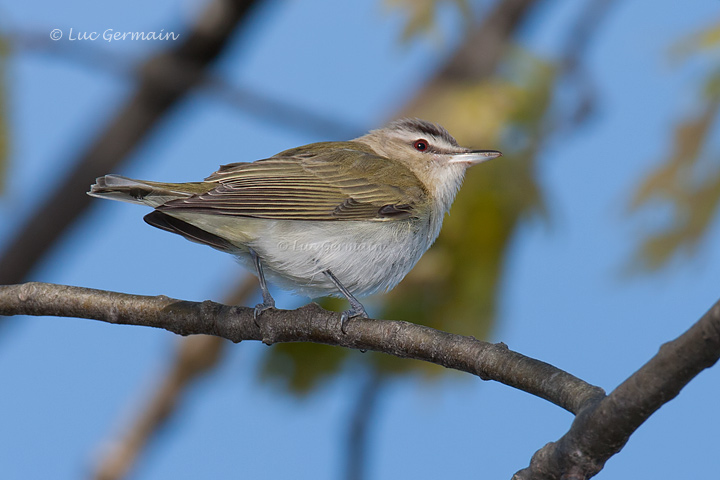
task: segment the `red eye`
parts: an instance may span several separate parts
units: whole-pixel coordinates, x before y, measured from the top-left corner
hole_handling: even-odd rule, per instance
[[[415,149],[422,152],[427,150],[429,145],[427,141],[423,139],[420,139],[415,141],[413,145]]]

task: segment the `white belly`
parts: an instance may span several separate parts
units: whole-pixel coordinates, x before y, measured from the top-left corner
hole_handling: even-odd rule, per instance
[[[302,221],[258,219],[243,217],[228,217],[212,216],[212,229],[202,214],[184,214],[183,219],[228,240],[241,248],[236,255],[244,266],[254,273],[254,267],[247,248],[252,248],[261,259],[265,275],[268,280],[283,287],[311,297],[340,294],[323,272],[328,269],[353,295],[362,296],[391,289],[404,278],[434,241],[439,231],[439,225],[431,225],[428,220],[407,220],[382,222],[360,221]]]

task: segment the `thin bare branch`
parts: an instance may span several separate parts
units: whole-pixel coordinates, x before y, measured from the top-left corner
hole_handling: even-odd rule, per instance
[[[568,432],[556,442],[547,444],[534,455],[529,467],[516,473],[513,480],[582,480],[590,478],[599,472],[609,458],[621,450],[633,432],[659,408],[677,396],[682,388],[703,370],[714,365],[720,357],[720,300],[698,322],[678,338],[663,345],[655,356],[607,396],[594,404],[590,403],[577,416]]]
[[[253,308],[228,306],[209,301],[199,303],[172,299],[165,296],[151,297],[45,283],[33,282],[19,285],[0,286],[0,315],[43,315],[92,319],[118,324],[157,327],[182,335],[201,334],[220,336],[236,343],[245,340],[260,340],[269,345],[280,342],[312,342],[363,350],[372,350],[406,358],[421,360],[473,374],[485,380],[495,380],[545,399],[573,413],[581,411],[586,405],[604,397],[603,391],[551,365],[522,355],[509,349],[503,344],[492,344],[469,337],[447,333],[423,326],[401,321],[354,319],[348,324],[345,335],[340,328],[340,314],[322,309],[315,302],[295,310],[270,310],[263,313],[258,326],[253,319]]]

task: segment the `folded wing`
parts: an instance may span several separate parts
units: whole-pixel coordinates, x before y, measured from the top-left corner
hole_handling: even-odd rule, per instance
[[[171,201],[157,208],[171,215],[175,209],[207,214],[290,220],[395,220],[414,216],[417,206],[426,200],[427,193],[417,177],[407,168],[375,154],[367,147],[356,142],[334,142],[309,145],[286,151],[270,158],[252,163],[238,163],[224,166],[205,180],[218,185],[205,193]]]

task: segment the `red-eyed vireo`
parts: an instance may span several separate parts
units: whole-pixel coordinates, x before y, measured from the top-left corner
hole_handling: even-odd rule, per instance
[[[472,150],[462,147],[442,126],[416,119],[402,119],[350,141],[315,143],[284,151],[272,157],[249,163],[235,163],[224,166],[201,182],[169,183],[135,180],[115,175],[99,177],[88,195],[147,205],[155,209],[143,218],[151,225],[234,255],[259,277],[264,302],[255,307],[255,317],[275,305],[264,278],[309,297],[343,294],[352,308],[342,314],[343,330],[347,319],[358,316],[368,317],[357,297],[392,289],[402,280],[437,238],[445,215],[450,208],[468,167],[501,156],[500,152],[492,150]]]

